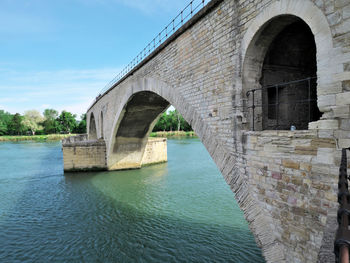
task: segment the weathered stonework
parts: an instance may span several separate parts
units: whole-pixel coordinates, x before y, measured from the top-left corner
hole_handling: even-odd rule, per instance
[[[165,138],[149,138],[149,139],[146,145],[144,153],[142,159],[141,166],[165,162],[167,162],[167,139]]]
[[[98,140],[92,141],[87,140],[87,135],[79,135],[81,136],[70,137],[66,139],[62,140],[62,146],[64,165],[64,171],[69,172],[88,171],[107,170],[106,161],[106,145],[104,140]]]
[[[207,149],[234,193],[267,262],[333,262],[331,232],[335,230],[334,221],[336,202],[337,178],[341,147],[350,147],[350,14],[350,0],[212,0],[209,5],[105,94],[99,98],[87,112],[87,123],[92,137],[103,138],[106,143],[106,168],[110,169],[122,163],[123,158],[132,155],[141,161],[149,133],[158,117],[170,104],[174,105],[191,125]],[[259,127],[259,118],[253,120],[246,92],[253,88],[259,88],[264,58],[271,42],[285,26],[294,21],[304,21],[313,33],[316,48],[317,78],[317,105],[322,114],[320,120],[309,123],[309,131],[251,131],[253,121]],[[129,147],[128,152],[122,150]]]
[[[62,147],[64,163],[64,171],[69,172],[90,171],[107,170],[106,153],[106,145],[104,139],[94,140],[87,140],[87,135],[80,135],[78,136],[70,137],[62,141]],[[118,169],[128,169],[141,168],[141,166],[155,164],[165,162],[167,161],[167,142],[166,138],[149,138],[146,144],[141,163],[137,163],[137,165],[133,165],[121,167]]]

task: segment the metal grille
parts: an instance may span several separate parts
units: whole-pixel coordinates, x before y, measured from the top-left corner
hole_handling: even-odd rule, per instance
[[[342,149],[342,155],[340,167],[339,171],[338,194],[338,201],[340,205],[338,211],[337,219],[339,224],[334,244],[334,252],[336,256],[336,262],[349,263],[350,236],[349,224],[350,222],[350,194],[348,188],[347,160],[346,149]]]
[[[299,109],[299,118],[303,118],[306,124],[319,118],[319,113],[317,107],[317,99],[315,90],[317,77],[310,77],[303,79],[264,86],[260,88],[249,90],[246,94],[250,102],[247,107],[250,111],[252,116],[251,121],[252,125],[251,125],[253,132],[255,129],[256,108],[260,107],[265,120],[269,121],[273,120],[272,124],[268,122],[264,124],[265,129],[273,129],[277,130],[294,125],[292,122],[288,123],[281,123],[281,106],[288,107],[291,113],[289,114],[294,114],[292,110],[297,111],[296,109]],[[281,101],[280,96],[281,92],[293,92],[307,89],[307,94],[291,101],[285,100]],[[256,103],[256,98],[260,96],[260,103]],[[314,112],[313,109],[317,109],[317,112]],[[256,93],[260,91],[260,94]]]

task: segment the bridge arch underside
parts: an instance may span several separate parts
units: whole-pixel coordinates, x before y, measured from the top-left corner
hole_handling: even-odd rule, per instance
[[[160,116],[170,105],[168,101],[155,93],[148,91],[143,91],[135,94],[128,100],[121,113],[117,123],[116,133],[112,141],[111,151],[108,158],[108,170],[114,170],[140,168],[145,148],[150,134],[156,122]]]

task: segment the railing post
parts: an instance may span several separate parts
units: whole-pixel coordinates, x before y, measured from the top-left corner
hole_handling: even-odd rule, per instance
[[[346,149],[342,149],[342,155],[341,162],[339,170],[338,195],[338,201],[340,205],[337,216],[337,220],[339,225],[336,235],[334,246],[334,251],[336,258],[336,262],[345,263],[349,263],[350,236],[349,224],[350,212],[350,194],[348,190],[348,185],[347,162],[347,158]]]

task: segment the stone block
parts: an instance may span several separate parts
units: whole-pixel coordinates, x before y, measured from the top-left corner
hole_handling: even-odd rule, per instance
[[[338,144],[340,148],[349,148],[350,146],[350,139],[339,139],[339,140]]]
[[[287,168],[298,169],[300,168],[300,163],[295,162],[292,160],[282,160],[282,165]]]
[[[323,138],[317,138],[319,139],[314,139],[311,141],[311,145],[316,148],[335,148],[336,144],[335,140],[333,138],[329,139]]]
[[[319,130],[326,129],[324,130],[331,129],[338,129],[339,127],[339,125],[338,120],[318,120],[320,121],[310,122],[309,125],[309,129],[321,129]]]
[[[336,104],[336,95],[332,94],[333,95],[322,95],[318,97],[318,104],[319,108],[324,108],[328,106],[332,106]]]
[[[295,154],[304,155],[316,155],[317,153],[317,147],[313,146],[295,146]]]
[[[339,106],[332,108],[333,113],[333,117],[340,118],[349,118],[350,116],[350,106],[348,105],[344,106]]]
[[[301,162],[300,165],[300,170],[306,171],[309,172],[311,171],[312,165],[309,163],[305,163]]]
[[[336,97],[336,105],[340,105],[338,106],[345,105],[350,105],[350,90],[349,92],[345,92],[337,94]]]

